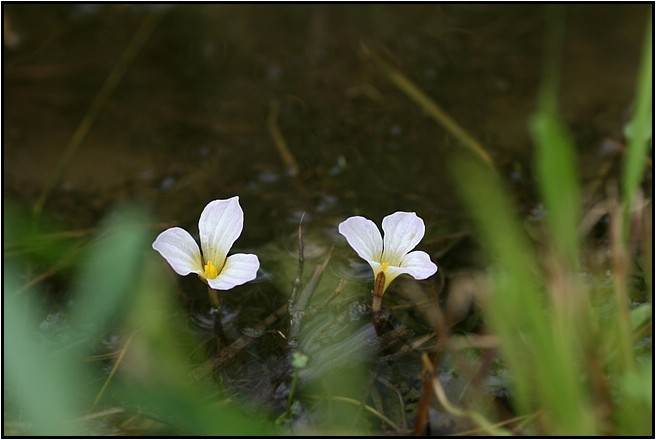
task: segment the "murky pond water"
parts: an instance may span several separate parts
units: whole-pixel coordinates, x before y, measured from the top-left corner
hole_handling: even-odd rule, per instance
[[[451,180],[448,158],[460,147],[447,132],[395,87],[362,52],[362,46],[375,48],[483,144],[528,213],[536,209],[531,140],[526,124],[535,107],[542,66],[544,11],[540,6],[471,5],[231,5],[167,6],[15,5],[6,5],[3,76],[4,198],[31,207],[48,188],[44,212],[75,228],[92,227],[119,202],[133,199],[151,207],[162,225],[179,225],[195,233],[199,214],[208,201],[239,195],[245,214],[244,231],[236,247],[259,253],[263,266],[257,281],[225,295],[224,326],[229,338],[252,337],[253,343],[223,368],[235,387],[262,403],[284,408],[288,383],[286,321],[277,317],[263,329],[261,322],[287,302],[297,263],[296,230],[304,214],[306,277],[337,242],[314,306],[331,303],[335,308],[306,327],[304,351],[333,356],[345,350],[371,357],[363,348],[374,331],[368,314],[358,311],[358,303],[368,301],[367,270],[337,235],[336,224],[355,213],[376,220],[397,210],[416,211],[426,222],[426,237],[420,246],[437,260],[441,274],[433,281],[396,288],[399,298],[385,297],[392,312],[390,346],[374,348],[388,357],[375,362],[381,378],[375,385],[378,402],[399,412],[392,419],[413,424],[410,402],[417,402],[422,377],[418,352],[407,346],[432,333],[431,316],[411,306],[440,291],[445,278],[480,267],[482,262],[469,237],[469,229]],[[646,5],[568,6],[561,83],[561,109],[579,147],[580,175],[594,192],[599,173],[620,154],[607,148],[619,144],[631,111]],[[158,20],[108,98],[103,101],[86,135],[54,184],[49,183],[73,135],[90,113],[90,107],[147,16]],[[204,289],[195,279],[181,279],[179,285],[195,330],[212,336]],[[359,286],[348,298],[329,299],[342,277]],[[348,329],[345,345],[332,345],[341,337],[338,329]],[[435,421],[434,432],[454,430]],[[286,145],[292,157],[280,153],[280,142]],[[602,179],[614,176],[612,165]]]

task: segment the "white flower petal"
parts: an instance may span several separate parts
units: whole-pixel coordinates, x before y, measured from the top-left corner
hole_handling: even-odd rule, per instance
[[[201,254],[198,246],[192,236],[182,228],[175,227],[166,230],[159,234],[155,241],[153,242],[152,247],[164,257],[177,274],[184,276],[190,273],[202,273]]]
[[[204,261],[211,261],[220,271],[223,266],[229,251],[232,246],[241,233],[243,228],[243,212],[239,204],[239,197],[235,196],[226,200],[215,200],[211,202],[206,206],[201,214],[199,222],[199,232]]]
[[[380,232],[374,222],[361,216],[353,216],[340,223],[338,229],[340,234],[344,236],[349,244],[356,252],[359,256],[371,264],[374,262],[379,262],[383,249],[383,241]],[[377,269],[372,265],[374,271]]]
[[[225,262],[222,272],[214,279],[207,279],[208,284],[212,289],[219,290],[227,290],[239,285],[243,284],[254,279],[259,268],[260,264],[257,256],[252,254],[235,254],[228,257]]]
[[[402,274],[407,274],[418,280],[426,279],[437,272],[437,266],[431,261],[429,256],[426,252],[420,251],[413,251],[404,256],[400,266],[390,266],[385,270],[386,276],[384,291],[385,291],[392,281]]]
[[[423,237],[425,233],[425,226],[423,220],[417,216],[414,212],[397,212],[383,218],[382,225],[384,233],[384,251],[382,257],[381,262],[388,262],[393,266],[400,266],[404,255],[413,249]]]
[[[385,284],[383,290],[383,292],[385,292],[391,283],[395,279],[400,275],[406,273],[403,269],[403,268],[395,266],[390,266],[386,269],[385,274]]]
[[[377,276],[379,272],[380,273],[382,270],[382,266],[379,262],[375,261],[370,261],[369,263],[372,268],[374,275],[374,280]]]
[[[436,264],[435,264],[430,260],[430,256],[424,251],[413,251],[404,256],[401,265],[402,272],[410,275],[417,280],[422,280],[427,278],[436,273],[438,269]]]

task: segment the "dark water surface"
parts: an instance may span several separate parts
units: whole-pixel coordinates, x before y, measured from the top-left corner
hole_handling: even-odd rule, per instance
[[[104,106],[44,204],[44,212],[76,228],[92,227],[118,203],[133,199],[151,207],[162,224],[183,226],[195,234],[199,213],[210,200],[240,195],[245,215],[244,231],[236,246],[260,253],[263,265],[259,283],[241,289],[251,301],[227,298],[226,329],[233,337],[254,332],[262,319],[285,302],[296,270],[295,234],[300,217],[305,212],[307,275],[335,241],[338,245],[329,273],[331,292],[340,277],[367,279],[368,274],[336,235],[336,225],[350,215],[361,214],[379,223],[383,216],[398,210],[415,211],[425,220],[427,233],[421,246],[439,262],[441,275],[478,265],[477,254],[465,245],[469,228],[450,179],[448,158],[461,146],[387,79],[377,67],[361,55],[362,43],[377,49],[486,147],[527,214],[536,208],[529,119],[534,110],[541,71],[545,13],[543,6],[463,5],[237,5],[159,6],[23,5],[4,5],[5,23],[3,74],[3,197],[31,207],[40,196],[79,123],[146,16],[163,14]],[[590,189],[604,168],[604,180],[615,175],[609,160],[617,162],[623,128],[630,114],[648,5],[605,5],[567,6],[561,85],[561,109],[579,147],[580,174]],[[267,389],[255,398],[285,404],[284,380],[270,379],[286,375],[284,346],[273,327],[251,349],[271,359],[241,358],[242,376],[236,387]],[[269,129],[273,119],[297,164],[298,174],[290,174]],[[308,331],[322,333],[308,344],[322,345],[332,334],[335,323],[319,321]],[[180,285],[183,292],[204,302],[202,284],[185,278]],[[201,328],[210,328],[200,307],[192,306],[193,321]],[[367,339],[369,329],[356,326],[352,338]],[[352,302],[348,323],[359,322],[357,304]],[[388,378],[411,373],[389,365]],[[414,334],[430,333],[430,324],[414,327]],[[417,383],[401,383],[406,397]],[[422,317],[398,316],[406,323]]]
[[[358,211],[376,219],[396,210],[417,210],[432,227],[455,216],[457,203],[449,182],[448,155],[455,144],[446,132],[358,55],[361,41],[382,49],[397,66],[486,147],[499,165],[521,181],[521,192],[532,184],[531,145],[526,123],[534,108],[541,67],[544,12],[541,6],[465,5],[264,5],[205,5],[169,8],[119,84],[47,202],[45,209],[83,226],[91,225],[117,201],[137,198],[153,205],[162,220],[191,225],[208,200],[240,194],[246,213],[245,239],[258,244],[271,239],[303,210],[327,225]],[[122,6],[8,5],[5,10],[18,43],[4,51],[4,195],[33,204],[101,85],[152,6]],[[646,6],[569,6],[562,73],[562,110],[580,146],[582,175],[590,174],[607,139],[618,141],[630,111]],[[288,178],[267,127],[267,118],[274,105],[279,107],[278,125],[301,170],[297,179]]]

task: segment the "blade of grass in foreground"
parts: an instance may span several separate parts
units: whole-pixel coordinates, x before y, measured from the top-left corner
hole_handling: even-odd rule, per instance
[[[75,335],[83,335],[82,341],[75,338],[66,342],[65,349],[39,338],[39,319],[43,319],[44,313],[29,303],[40,294],[36,289],[16,296],[17,288],[13,271],[8,271],[4,286],[7,296],[6,330],[12,335],[4,349],[8,355],[8,377],[12,387],[12,401],[27,415],[28,433],[34,435],[80,435],[87,429],[78,418],[91,401],[94,390],[88,386],[92,381],[87,365],[81,362],[90,347],[97,343],[100,335],[108,329],[112,319],[117,317],[130,294],[134,292],[133,285],[142,268],[143,250],[146,246],[147,231],[141,214],[132,209],[119,211],[106,225],[101,236],[112,240],[99,240],[87,254],[77,281],[77,287],[72,303],[69,324]]]
[[[453,165],[458,186],[471,213],[493,265],[494,291],[484,311],[492,328],[502,339],[502,353],[508,364],[515,385],[514,396],[521,414],[527,414],[536,410],[543,410],[546,417],[541,428],[547,433],[558,435],[594,435],[596,431],[594,420],[586,402],[577,355],[570,344],[563,344],[559,329],[553,323],[541,283],[542,276],[537,268],[537,257],[514,214],[514,207],[505,193],[498,177],[477,160],[460,158]]]
[[[73,372],[68,358],[56,357],[46,351],[36,331],[39,327],[38,314],[30,302],[30,295],[39,295],[35,290],[25,295],[12,295],[19,288],[14,267],[7,267],[4,271],[3,289],[6,293],[3,314],[3,329],[8,336],[2,349],[7,368],[3,373],[7,386],[7,400],[10,410],[5,407],[3,411],[3,420],[9,411],[17,409],[27,423],[27,431],[21,431],[23,435],[50,436],[69,436],[82,434],[80,427],[75,424],[74,417],[79,414],[80,405],[76,398],[80,395],[79,378]],[[10,435],[7,425],[3,422],[3,434]]]
[[[625,205],[624,228],[624,237],[626,240],[629,224],[629,218],[636,192],[642,178],[646,163],[647,152],[649,137],[653,138],[652,125],[653,82],[652,17],[649,13],[649,19],[645,35],[645,40],[637,84],[634,115],[629,125],[628,140],[628,148],[624,164],[623,177],[623,197]]]
[[[581,201],[573,143],[567,129],[558,115],[557,102],[558,71],[560,66],[560,54],[564,31],[564,19],[560,10],[552,6],[547,9],[547,31],[545,47],[545,63],[537,115],[533,118],[531,126],[536,146],[536,167],[541,197],[546,208],[552,240],[558,256],[565,257],[574,272],[578,266],[578,245],[577,226],[580,219]]]
[[[88,343],[95,343],[98,338],[120,314],[134,295],[134,286],[141,273],[143,265],[143,250],[148,247],[149,233],[146,227],[147,219],[143,212],[132,206],[127,206],[114,213],[105,223],[99,237],[86,255],[76,279],[75,299],[76,307],[72,312],[71,321],[73,326],[86,329]]]

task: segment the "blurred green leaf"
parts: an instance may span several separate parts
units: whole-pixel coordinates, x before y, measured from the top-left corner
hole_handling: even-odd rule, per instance
[[[5,383],[7,394],[24,415],[28,435],[47,436],[66,436],[79,435],[83,432],[74,421],[74,417],[80,414],[80,397],[84,395],[80,387],[78,372],[69,357],[56,356],[48,352],[46,346],[39,341],[37,333],[40,312],[30,303],[30,296],[39,294],[34,291],[21,295],[11,295],[18,287],[15,267],[5,267],[3,287],[4,291],[3,324],[4,335],[3,354],[5,365]]]
[[[576,354],[565,335],[559,334],[565,329],[554,321],[541,286],[543,276],[536,267],[537,256],[522,230],[522,226],[516,219],[514,206],[508,198],[498,177],[477,161],[460,158],[453,167],[459,188],[475,222],[483,243],[487,249],[493,266],[492,272],[495,288],[489,302],[485,304],[484,310],[491,326],[502,339],[502,352],[509,365],[515,385],[515,397],[521,414],[527,414],[540,408],[546,412],[550,422],[550,432],[562,435],[590,435],[596,432],[582,387]]]
[[[143,212],[132,206],[127,206],[114,213],[103,226],[101,234],[96,240],[85,257],[76,280],[74,295],[75,307],[72,314],[71,323],[74,327],[86,329],[89,342],[94,341],[122,311],[135,292],[135,285],[143,269],[144,250],[149,249],[149,234],[146,228],[146,218]]]
[[[627,372],[624,376],[620,377],[619,402],[614,418],[617,420],[617,436],[628,436],[653,437],[653,393],[654,389],[653,384],[653,359],[646,359],[642,362],[638,362],[636,369]]]
[[[652,305],[648,303],[644,303],[633,309],[630,312],[631,327],[633,332],[637,331],[649,322],[652,318]]]
[[[142,413],[164,423],[169,426],[168,435],[221,436],[257,436],[274,435],[278,432],[273,429],[273,425],[253,409],[250,414],[239,410],[239,405],[235,402],[217,403],[216,396],[212,397],[214,403],[208,399],[207,393],[193,386],[183,389],[162,384],[161,386],[144,388],[132,386],[126,386],[119,389],[120,395],[132,405],[137,405]]]
[[[653,361],[649,359],[639,364],[635,371],[630,372],[625,376],[622,384],[625,395],[630,398],[638,400],[647,405],[653,405]]]
[[[23,261],[34,263],[42,267],[47,267],[55,265],[61,270],[65,270],[75,265],[79,256],[79,251],[88,236],[88,231],[72,231],[65,225],[45,216],[35,216],[27,209],[11,202],[7,202],[4,218],[5,222],[3,226],[4,235],[7,239],[3,244],[4,256],[12,259],[19,258]]]
[[[531,385],[519,372],[526,368],[531,368],[533,361],[531,353],[535,348],[536,341],[530,338],[523,342],[522,334],[527,331],[544,333],[538,338],[545,342],[546,318],[543,313],[543,301],[535,279],[540,276],[533,265],[535,260],[533,252],[525,237],[521,232],[521,227],[513,212],[514,208],[501,189],[497,176],[485,171],[476,161],[460,157],[453,165],[458,186],[471,213],[494,266],[497,290],[492,301],[486,309],[496,330],[508,344],[507,356],[511,365],[517,368],[518,396],[523,411],[528,411],[530,407],[528,395]],[[524,350],[518,348],[528,344]]]
[[[648,139],[653,138],[652,127],[653,83],[653,51],[652,18],[650,13],[646,30],[641,63],[638,76],[636,89],[634,114],[629,124],[631,130],[627,133],[628,147],[623,169],[623,196],[627,215],[625,219],[625,233],[628,227],[628,215],[631,211],[636,192],[643,175],[647,159]]]
[[[547,211],[547,220],[551,231],[550,235],[559,254],[567,258],[568,262],[576,267],[578,259],[578,244],[577,227],[580,217],[581,200],[573,152],[574,148],[568,132],[558,115],[549,108],[541,108],[532,121],[532,128],[537,148],[536,163],[542,200]]]
[[[568,130],[558,114],[557,97],[558,72],[560,65],[560,55],[564,30],[564,19],[560,9],[552,6],[548,9],[545,65],[537,114],[533,118],[531,127],[536,146],[536,168],[541,197],[547,212],[547,221],[550,227],[552,241],[559,255],[565,257],[575,271],[578,266],[578,223],[580,219],[581,200],[578,176],[576,169],[575,149]]]
[[[39,435],[73,435],[81,433],[82,425],[74,421],[88,408],[94,390],[84,378],[91,378],[82,359],[88,353],[84,344],[71,345],[65,350],[54,350],[54,346],[48,345],[38,338],[39,318],[45,314],[32,304],[39,294],[34,290],[17,294],[16,265],[6,271],[4,288],[6,293],[5,328],[12,336],[4,348],[8,362],[8,371],[13,395],[18,406],[25,411],[30,432]],[[98,343],[98,337],[109,328],[110,322],[117,314],[128,295],[134,292],[134,284],[141,270],[143,255],[148,236],[145,226],[143,214],[131,208],[125,208],[111,218],[104,228],[101,237],[88,252],[80,273],[71,311],[71,327],[85,330],[85,343]],[[10,232],[16,232],[20,240],[30,241],[29,232],[11,227]],[[52,252],[64,252],[59,247]]]

